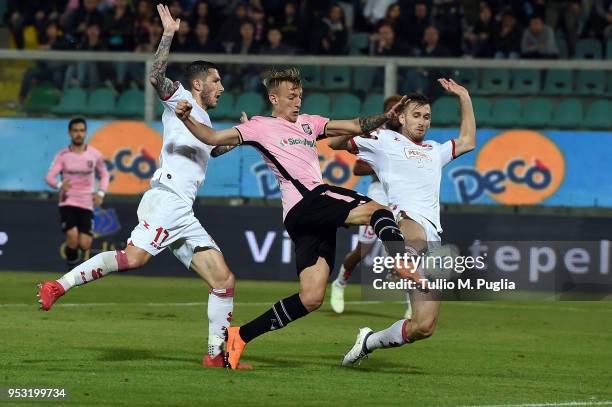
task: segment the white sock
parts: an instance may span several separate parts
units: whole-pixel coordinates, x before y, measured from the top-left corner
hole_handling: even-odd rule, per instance
[[[109,251],[101,253],[91,258],[73,269],[56,281],[61,284],[65,291],[67,291],[75,286],[82,285],[105,276],[110,273],[115,271],[127,269],[127,256],[125,251]]]
[[[408,322],[408,320],[405,319],[399,320],[386,329],[374,333],[369,336],[366,342],[366,348],[370,351],[381,348],[397,347],[407,343],[407,339],[405,337],[405,326]]]
[[[352,272],[353,271],[349,272],[345,269],[344,265],[342,265],[338,273],[338,275],[335,281],[336,281],[337,285],[342,286],[342,287],[346,285],[348,280],[349,279]]]
[[[227,330],[231,322],[233,310],[233,288],[226,289],[211,289],[209,294],[208,305],[209,332],[208,343],[208,355],[213,358],[221,353]]]

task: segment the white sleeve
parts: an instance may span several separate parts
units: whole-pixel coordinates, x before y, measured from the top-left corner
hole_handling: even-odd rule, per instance
[[[371,165],[375,164],[378,149],[380,150],[382,141],[379,139],[358,137],[351,138],[351,143],[353,147],[353,153],[360,159]]]
[[[456,158],[455,151],[455,140],[450,140],[442,144],[438,144],[437,147],[440,157],[440,162],[442,167],[449,163],[452,159]]]
[[[181,100],[186,100],[191,101],[192,97],[191,93],[184,88],[180,82],[176,81],[175,84],[178,84],[178,87],[174,93],[168,97],[164,99],[160,99],[166,109],[174,110],[177,104]]]

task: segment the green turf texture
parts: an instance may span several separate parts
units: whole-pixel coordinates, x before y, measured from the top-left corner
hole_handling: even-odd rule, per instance
[[[255,364],[252,372],[202,368],[200,362],[206,348],[207,329],[206,310],[207,289],[201,280],[190,278],[166,278],[114,275],[68,292],[51,312],[40,312],[35,304],[35,283],[52,275],[38,273],[0,272],[0,387],[65,387],[70,395],[63,403],[47,402],[51,405],[246,406],[359,406],[363,405],[444,406],[601,401],[612,400],[612,308],[608,302],[444,302],[436,332],[430,339],[398,348],[376,351],[358,368],[340,368],[341,355],[353,344],[359,326],[383,329],[401,317],[405,308],[400,303],[348,304],[344,315],[333,314],[327,301],[320,310],[282,330],[266,334],[248,345],[242,360]],[[297,291],[297,283],[239,281],[236,292],[235,323],[240,324],[261,313],[277,300]],[[347,300],[359,300],[359,286],[348,286]],[[24,401],[14,404],[20,406],[32,404]]]

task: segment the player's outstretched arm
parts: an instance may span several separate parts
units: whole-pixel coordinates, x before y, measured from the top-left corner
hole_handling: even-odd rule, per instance
[[[326,136],[330,137],[347,136],[353,136],[370,133],[383,125],[388,121],[396,117],[402,110],[408,100],[405,95],[401,100],[385,113],[365,117],[361,117],[350,120],[331,120],[327,123],[326,130]]]
[[[170,48],[173,37],[176,31],[178,31],[180,24],[180,19],[173,19],[167,6],[158,3],[157,8],[163,27],[163,34],[154,58],[153,67],[149,74],[149,81],[155,88],[159,97],[163,99],[167,99],[176,91],[178,87],[172,80],[168,79],[165,75]]]
[[[190,114],[193,106],[186,100],[180,100],[175,107],[175,113],[177,116],[197,139],[208,145],[221,146],[234,146],[241,143],[240,134],[236,128],[231,128],[223,130],[217,131],[206,125],[199,122],[192,118]]]
[[[455,139],[455,158],[476,148],[476,125],[473,107],[469,93],[467,89],[457,83],[452,79],[446,79],[442,78],[437,80],[445,90],[457,96],[458,96],[460,102],[461,118],[460,133],[459,138]]]
[[[218,146],[214,148],[211,152],[211,156],[214,158],[218,157],[226,153],[227,153],[237,147],[237,145],[230,146],[224,145],[226,146]],[[245,123],[249,120],[247,114],[243,111],[241,114],[240,121],[241,123]]]

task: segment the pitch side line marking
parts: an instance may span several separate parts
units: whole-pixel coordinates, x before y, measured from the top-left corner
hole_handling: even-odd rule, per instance
[[[598,402],[594,401],[570,401],[572,402],[549,403],[538,403],[516,404],[490,405],[482,405],[460,406],[463,407],[567,407],[590,406],[601,406],[612,405],[612,401],[602,401]]]

